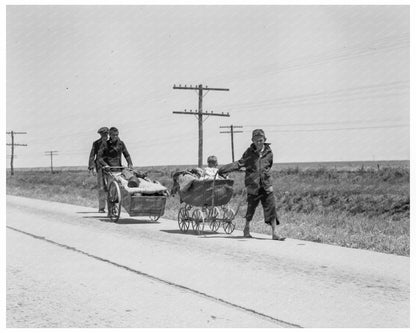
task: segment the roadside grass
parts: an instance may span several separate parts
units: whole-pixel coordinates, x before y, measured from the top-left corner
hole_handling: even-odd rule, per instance
[[[378,168],[358,168],[351,170],[339,170],[327,167],[311,168],[303,170],[293,167],[273,171],[274,186],[280,223],[278,230],[281,235],[297,239],[408,256],[410,252],[410,173],[408,167],[399,166]],[[29,197],[91,207],[97,207],[96,178],[81,170],[60,171],[53,174],[45,171],[20,171],[12,177],[7,176],[7,194]],[[246,208],[244,189],[244,173],[234,173],[229,176],[235,180],[234,195],[229,204],[233,209],[242,204],[235,219],[237,230],[242,230],[245,223],[244,216]],[[259,205],[251,225],[251,231],[270,235],[272,229],[263,222],[263,211]],[[171,173],[176,169],[164,167],[149,175],[170,189],[172,185]],[[164,218],[176,219],[180,205],[179,196],[167,198]]]

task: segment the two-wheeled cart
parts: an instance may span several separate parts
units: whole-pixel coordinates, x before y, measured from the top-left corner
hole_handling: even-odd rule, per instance
[[[156,221],[164,214],[166,199],[168,194],[167,190],[152,194],[143,194],[137,190],[128,188],[125,184],[121,175],[123,169],[134,170],[124,167],[112,167],[103,169],[104,182],[107,194],[108,215],[111,221],[116,222],[119,220],[122,206],[128,214],[133,217],[138,216],[148,216],[150,221]],[[152,182],[161,185],[158,181],[151,181]]]

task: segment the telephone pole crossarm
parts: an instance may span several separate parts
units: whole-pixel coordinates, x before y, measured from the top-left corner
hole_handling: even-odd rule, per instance
[[[174,85],[173,88],[174,89],[191,90],[206,90],[211,91],[209,90],[216,91],[230,91],[230,89],[226,88],[213,88],[194,86],[195,87],[191,86],[187,87],[188,86],[178,86]]]
[[[6,132],[7,135],[8,133],[11,137],[11,143],[9,144],[6,143],[7,146],[11,146],[11,157],[10,161],[11,173],[12,177],[14,174],[14,158],[15,156],[14,151],[14,147],[17,146],[27,146],[27,144],[18,144],[14,142],[14,138],[15,134],[27,134],[27,132],[18,132],[11,130],[13,131]]]
[[[233,129],[238,128],[243,128],[243,126],[229,125],[231,126],[220,126],[220,128],[226,128],[231,130],[229,131],[220,131],[220,133],[224,133],[231,134],[230,136],[231,140],[232,161],[234,162],[234,134],[237,133],[243,133],[243,131],[237,131]]]
[[[53,173],[53,156],[57,155],[58,151],[54,151],[50,150],[52,151],[45,151],[45,155],[50,155],[51,163],[51,173]]]
[[[198,111],[189,111],[191,112],[183,111],[173,111],[174,114],[180,114],[193,115],[198,116],[198,167],[202,167],[203,145],[203,116],[215,116],[230,117],[229,113],[223,113],[205,112],[202,110],[203,98],[204,96],[203,91],[229,91],[229,88],[210,88],[207,86],[203,87],[201,83],[198,85],[192,86],[187,87],[186,85],[182,87],[181,85],[178,86],[174,85],[172,89],[194,90],[198,90]]]
[[[201,115],[199,114],[206,116],[217,116],[230,117],[229,113],[223,113],[205,112],[200,112],[202,113],[191,111],[172,111],[172,113],[176,114],[197,115]]]

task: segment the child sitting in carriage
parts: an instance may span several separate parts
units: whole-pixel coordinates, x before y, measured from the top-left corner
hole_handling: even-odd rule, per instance
[[[218,161],[216,156],[212,155],[210,156],[209,156],[207,160],[208,166],[205,168],[204,168],[201,179],[213,179],[216,177],[218,171]]]
[[[216,156],[213,155],[208,157],[207,161],[208,165],[205,169],[198,168],[188,169],[183,171],[179,171],[175,172],[172,176],[173,180],[173,186],[171,192],[173,195],[180,190],[181,191],[187,191],[195,180],[201,181],[206,180],[210,180],[217,179],[215,180],[224,179],[228,178],[217,174],[218,170],[218,161]]]

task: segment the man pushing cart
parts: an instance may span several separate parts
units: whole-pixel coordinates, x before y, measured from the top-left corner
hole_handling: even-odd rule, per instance
[[[133,164],[125,144],[118,137],[119,133],[117,128],[111,127],[109,131],[110,137],[108,141],[103,142],[98,152],[98,162],[102,167],[105,186],[107,193],[108,216],[113,222],[117,222],[120,216],[122,206],[130,216],[148,216],[151,221],[157,221],[164,212],[166,200],[168,193],[167,189],[158,182],[152,180],[132,169]],[[122,166],[121,159],[122,153],[128,164],[127,168]]]

